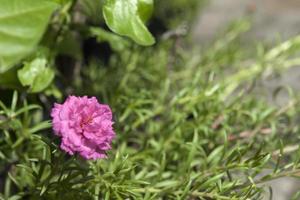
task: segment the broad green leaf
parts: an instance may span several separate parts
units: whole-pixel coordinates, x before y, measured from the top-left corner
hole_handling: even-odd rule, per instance
[[[73,0],[52,0],[53,2],[63,5],[68,3]]]
[[[56,6],[55,2],[36,0],[0,0],[0,73],[5,72],[16,64],[28,54],[32,51],[37,44],[41,38],[47,26],[50,17]]]
[[[53,69],[52,69],[48,67],[44,69],[43,72],[39,73],[37,77],[35,79],[31,89],[32,92],[39,92],[43,90],[47,87],[49,86],[53,79],[55,74],[54,73]]]
[[[141,45],[152,45],[155,41],[155,40],[144,24],[143,22],[148,16],[152,9],[152,5],[150,1],[142,0],[107,0],[103,8],[103,12],[104,18],[109,28],[113,31],[121,35],[126,36],[132,39],[136,42]]]
[[[143,22],[146,22],[151,16],[153,12],[153,0],[139,0],[138,3],[138,13]]]
[[[19,70],[18,71],[18,77],[20,81],[23,86],[29,86],[33,84],[34,80],[38,75],[45,67],[47,63],[47,60],[42,58],[38,58],[29,63],[25,64],[23,68]]]
[[[23,86],[30,86],[30,92],[39,92],[43,90],[48,86],[49,86],[52,81],[54,77],[54,72],[51,68],[47,67],[46,68],[47,62],[48,61],[44,58],[37,58],[30,63],[26,63],[22,69],[18,70],[18,77],[20,81]]]

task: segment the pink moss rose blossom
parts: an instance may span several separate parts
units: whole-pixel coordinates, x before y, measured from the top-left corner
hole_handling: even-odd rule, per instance
[[[111,141],[115,138],[115,133],[113,130],[112,112],[109,106],[104,104],[100,104],[95,97],[89,98],[85,96],[83,97],[69,96],[66,101],[62,104],[55,103],[51,113],[53,127],[54,133],[62,138],[60,147],[65,151],[71,155],[78,153],[86,159],[93,159],[106,158],[106,151],[111,149]]]

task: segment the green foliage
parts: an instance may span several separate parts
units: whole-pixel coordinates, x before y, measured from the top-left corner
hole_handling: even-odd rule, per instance
[[[153,7],[152,6],[152,1],[138,0],[131,0],[127,1],[119,0],[107,0],[105,6],[104,4],[103,12],[105,20],[110,29],[119,34],[124,35],[129,37],[139,44],[144,45],[152,45],[155,41],[151,34],[147,29],[143,23],[149,16]]]
[[[48,24],[49,19],[52,13],[57,6],[53,3],[48,1],[24,0],[13,0],[9,1],[5,0],[1,0],[0,3],[0,52],[0,73],[5,72],[16,64],[27,55],[34,49],[41,38]]]
[[[118,148],[110,162],[98,162],[98,174],[107,174],[96,179],[92,184],[99,185],[96,194],[109,199],[123,199],[127,198],[140,199],[258,199],[262,198],[264,183],[283,176],[296,176],[299,172],[299,127],[295,118],[299,110],[297,106],[300,99],[296,96],[292,97],[287,105],[281,108],[268,105],[264,100],[255,98],[253,91],[246,87],[237,90],[242,84],[251,85],[255,79],[261,79],[266,71],[272,74],[297,63],[291,56],[297,45],[295,38],[268,50],[261,54],[258,50],[248,69],[244,66],[247,54],[238,43],[239,32],[247,30],[247,23],[240,21],[227,34],[199,56],[198,52],[193,56],[185,54],[183,49],[176,49],[172,56],[172,44],[166,43],[152,49],[130,49],[130,60],[124,51],[122,55],[112,58],[109,68],[102,68],[97,64],[91,64],[85,71],[85,78],[81,94],[100,94],[106,102],[110,102],[115,112],[117,123],[117,132],[121,132],[117,143]],[[116,163],[121,153],[123,161],[118,166]],[[274,52],[281,52],[270,60],[269,56]],[[228,75],[224,68],[233,72]],[[232,91],[236,91],[236,95],[230,95]],[[268,171],[265,176],[260,173]],[[220,79],[226,75],[225,80]],[[234,53],[228,54],[229,50]]]
[[[153,10],[153,0],[140,0],[138,3],[138,13],[143,22],[147,22],[150,18],[152,14]]]
[[[155,5],[154,13],[154,17],[160,20],[161,23],[169,29],[173,29],[183,24],[188,25],[190,25],[190,21],[191,21],[196,18],[199,10],[199,7],[202,7],[205,3],[210,1],[204,0],[189,0],[187,4],[187,0],[154,0],[154,7]]]
[[[35,48],[37,52],[17,55],[10,66],[15,66],[0,75],[0,199],[155,199],[211,199],[220,200],[261,199],[266,192],[265,183],[271,180],[282,177],[299,177],[300,168],[299,133],[299,94],[287,87],[281,87],[274,91],[274,99],[284,90],[288,90],[289,98],[283,106],[274,106],[257,95],[257,91],[252,86],[261,82],[268,75],[276,74],[300,63],[296,56],[299,51],[299,36],[272,47],[243,45],[239,37],[251,27],[248,20],[239,20],[231,25],[228,31],[219,39],[206,48],[185,49],[187,41],[181,36],[161,39],[155,46],[145,48],[134,44],[131,40],[108,31],[100,14],[104,4],[104,12],[109,27],[118,34],[126,36],[141,44],[153,43],[152,37],[143,24],[152,12],[152,1],[145,0],[135,1],[122,1],[52,0],[60,5],[49,20],[50,13],[42,12],[48,16],[44,30],[49,21],[48,28],[41,41],[37,44],[42,35],[35,35],[35,43],[25,47]],[[102,102],[110,105],[114,114],[114,126],[117,136],[112,149],[108,154],[108,159],[95,161],[86,161],[76,155],[72,156],[68,155],[59,148],[60,139],[52,133],[49,113],[54,102],[61,101],[70,94],[96,96]],[[167,27],[171,27],[179,21],[189,19],[191,13],[182,12],[171,22],[163,17],[161,9],[167,6],[172,10],[183,10],[198,4],[194,0],[189,4],[184,1],[156,1],[154,9],[156,19],[164,19]],[[26,0],[14,6],[30,2],[40,5],[53,4],[45,0],[41,1]],[[18,33],[16,27],[23,28],[24,15],[19,23],[14,25],[9,33]],[[0,5],[0,10],[5,8],[18,0],[12,0]],[[18,42],[0,37],[0,47],[7,41]],[[132,24],[125,30],[121,22]],[[40,25],[33,26],[31,19],[27,30]],[[124,5],[122,12],[118,10],[118,5]],[[299,198],[299,192],[294,195],[294,199]],[[2,29],[0,12],[0,35]],[[29,4],[21,8],[27,8]]]
[[[113,34],[98,27],[91,27],[89,31],[90,31],[91,36],[96,37],[97,41],[100,42],[108,42],[110,46],[113,50],[117,52],[121,52],[122,50],[126,50],[127,47],[128,49],[129,43],[126,39],[125,39],[117,35]]]
[[[50,84],[54,77],[54,72],[51,68],[47,67],[46,68],[47,60],[44,58],[37,58],[30,63],[26,63],[23,68],[18,71],[18,77],[20,81],[23,86],[30,86],[30,92],[39,92],[43,90]]]

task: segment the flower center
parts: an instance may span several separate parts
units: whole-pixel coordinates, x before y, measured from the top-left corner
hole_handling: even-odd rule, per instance
[[[87,125],[91,123],[92,123],[93,119],[93,118],[94,117],[90,116],[87,118],[82,120],[80,124],[81,128],[82,128]]]

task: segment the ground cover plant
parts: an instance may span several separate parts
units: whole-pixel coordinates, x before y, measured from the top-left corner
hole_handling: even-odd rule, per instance
[[[90,0],[0,0],[0,172],[0,198],[13,200],[20,199],[209,199],[262,199],[264,194],[269,193],[272,199],[272,189],[264,185],[270,180],[290,176],[298,178],[300,172],[299,129],[299,95],[288,87],[280,87],[272,93],[274,101],[283,92],[288,93],[290,99],[283,105],[274,105],[257,95],[255,85],[272,75],[299,64],[300,36],[270,46],[261,44],[251,45],[241,39],[242,34],[251,28],[251,18],[234,21],[215,42],[205,47],[190,48],[188,28],[181,24],[189,24],[192,14],[181,12],[185,8],[200,6],[201,1],[187,1],[115,0],[98,1]],[[63,103],[69,95],[96,97],[99,102],[110,106],[113,116],[115,137],[105,159],[88,159],[77,153],[70,155],[60,148],[61,138],[54,134],[50,114],[55,102]],[[176,10],[181,14],[173,19],[166,17],[163,9],[171,15]],[[299,199],[300,191],[292,198]]]

